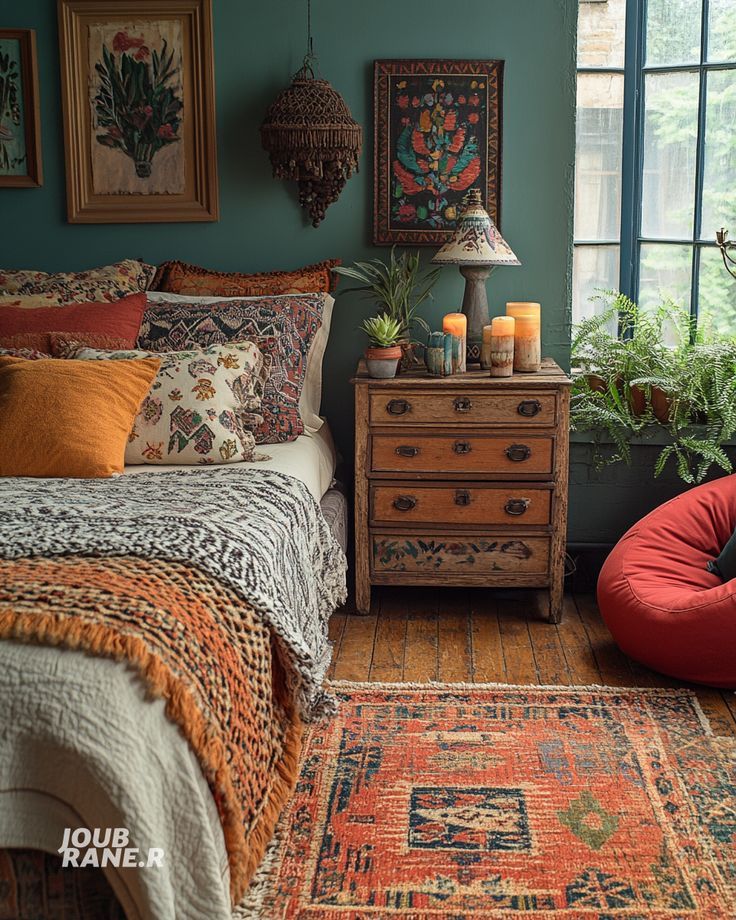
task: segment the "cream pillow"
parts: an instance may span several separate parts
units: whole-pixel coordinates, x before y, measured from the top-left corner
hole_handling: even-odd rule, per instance
[[[254,430],[262,421],[260,410],[266,369],[263,356],[252,342],[211,346],[205,349],[159,353],[154,356],[145,351],[106,351],[88,348],[57,338],[57,353],[66,358],[81,360],[120,360],[153,357],[160,359],[161,365],[149,392],[142,403],[129,436],[125,456],[125,464],[218,464],[256,460]]]

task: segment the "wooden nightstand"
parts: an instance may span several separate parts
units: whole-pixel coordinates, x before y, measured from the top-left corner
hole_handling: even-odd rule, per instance
[[[417,371],[387,380],[370,379],[361,360],[355,379],[355,508],[356,602],[359,612],[369,612],[371,585],[447,585],[494,587],[548,587],[551,622],[560,622],[562,612],[568,479],[569,379],[553,361],[545,358],[540,373],[493,379],[486,370],[438,379]]]

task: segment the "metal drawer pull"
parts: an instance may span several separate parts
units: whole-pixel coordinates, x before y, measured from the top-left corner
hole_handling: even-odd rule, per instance
[[[406,399],[391,399],[386,406],[386,411],[391,415],[397,416],[405,414],[411,410],[411,405]]]
[[[418,455],[420,451],[419,447],[405,445],[401,445],[395,448],[396,454],[402,457],[414,457]]]
[[[530,503],[530,499],[509,499],[506,503],[504,507],[505,512],[510,515],[517,516],[523,515],[526,511]]]
[[[532,453],[531,448],[526,445],[520,444],[513,444],[505,449],[505,453],[508,459],[514,462],[522,462],[528,460],[531,456]]]
[[[517,413],[524,417],[530,418],[535,416],[542,411],[542,406],[539,400],[534,399],[532,400],[524,400],[520,402],[517,408]]]
[[[471,502],[471,496],[469,491],[465,490],[456,490],[454,500],[456,505],[461,506],[468,506]]]
[[[455,453],[460,455],[469,454],[472,449],[471,443],[466,441],[456,441],[454,444],[453,449]]]
[[[414,496],[402,495],[395,498],[393,502],[393,506],[397,511],[406,512],[413,510],[417,504],[417,500]]]
[[[473,406],[472,401],[466,397],[458,397],[453,401],[453,405],[456,412],[461,413],[466,413],[471,411]]]

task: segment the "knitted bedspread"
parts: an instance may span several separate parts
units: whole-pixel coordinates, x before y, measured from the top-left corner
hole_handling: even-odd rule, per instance
[[[168,715],[180,726],[200,762],[220,812],[229,858],[233,904],[240,899],[295,776],[300,722],[330,711],[331,701],[320,687],[329,661],[327,618],[344,599],[346,560],[307,488],[295,479],[273,471],[222,467],[86,481],[68,480],[0,479],[0,637],[68,647],[127,661],[139,670],[152,694],[166,698]],[[277,651],[272,669],[270,643]]]

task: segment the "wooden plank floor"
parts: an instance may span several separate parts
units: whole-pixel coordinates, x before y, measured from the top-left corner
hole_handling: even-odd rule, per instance
[[[647,669],[628,658],[615,645],[601,617],[592,593],[567,594],[563,622],[555,627],[546,620],[546,598],[543,592],[528,590],[487,591],[480,589],[375,588],[369,616],[356,615],[349,604],[330,618],[330,634],[335,646],[329,677],[338,680],[385,682],[495,682],[526,685],[602,685],[627,687],[676,687],[685,685]],[[716,734],[736,737],[736,698],[732,692],[693,686]]]

